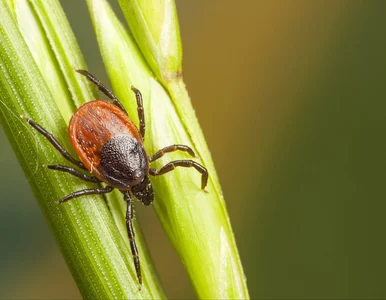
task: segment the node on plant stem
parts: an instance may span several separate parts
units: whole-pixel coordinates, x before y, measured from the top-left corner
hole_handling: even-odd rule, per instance
[[[139,122],[139,130],[129,117],[124,107],[111,91],[96,78],[86,70],[75,70],[97,86],[110,100],[93,100],[79,107],[71,118],[68,130],[68,134],[72,145],[80,160],[73,157],[61,146],[54,136],[32,120],[27,117],[27,122],[50,142],[62,155],[66,159],[77,167],[90,172],[93,175],[87,175],[72,167],[56,164],[46,166],[50,169],[68,173],[85,181],[96,183],[104,182],[108,186],[76,191],[62,198],[58,203],[63,203],[75,198],[86,195],[109,193],[115,189],[121,191],[127,204],[126,219],[127,231],[137,277],[141,289],[142,283],[142,278],[139,258],[135,240],[135,233],[132,225],[133,213],[133,206],[132,195],[145,205],[150,205],[154,199],[154,195],[152,185],[149,179],[149,175],[156,176],[164,174],[173,170],[177,167],[193,167],[202,174],[201,179],[201,188],[204,189],[208,180],[208,173],[206,168],[192,160],[178,160],[170,162],[158,170],[150,168],[150,163],[160,158],[166,153],[179,150],[184,151],[194,157],[194,152],[189,146],[177,144],[165,147],[149,157],[145,150],[143,142],[145,137],[145,119],[141,92],[132,86],[136,97]]]

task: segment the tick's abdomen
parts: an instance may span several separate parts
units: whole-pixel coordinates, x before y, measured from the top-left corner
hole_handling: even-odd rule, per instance
[[[148,159],[142,144],[142,138],[133,122],[129,119],[127,115],[114,105],[102,100],[95,100],[87,103],[80,107],[72,117],[69,126],[69,136],[72,144],[81,161],[89,171],[101,180],[119,189],[129,189],[128,184],[139,181],[137,178],[141,173],[148,174]],[[126,143],[125,145],[118,145],[120,140]],[[115,156],[108,159],[107,155]]]

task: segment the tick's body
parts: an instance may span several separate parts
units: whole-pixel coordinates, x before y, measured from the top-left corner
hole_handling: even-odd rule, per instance
[[[71,118],[68,133],[72,144],[81,161],[88,170],[100,180],[115,188],[125,191],[140,183],[149,172],[149,161],[143,146],[142,138],[138,130],[134,124],[123,111],[116,106],[108,102],[101,100],[96,100],[87,103],[80,107]]]
[[[72,117],[69,126],[68,133],[72,145],[79,157],[80,161],[72,157],[56,140],[53,136],[42,127],[30,119],[26,121],[40,133],[45,136],[52,145],[69,161],[80,168],[88,171],[95,176],[87,175],[71,167],[60,165],[47,165],[49,169],[68,173],[88,182],[98,183],[102,182],[107,183],[106,187],[82,190],[74,192],[61,199],[58,203],[63,203],[80,196],[95,194],[105,194],[110,192],[115,188],[121,191],[127,204],[126,221],[131,250],[139,283],[142,285],[142,278],[138,253],[135,242],[135,236],[132,224],[133,213],[132,202],[132,195],[144,204],[149,205],[154,199],[154,194],[148,175],[156,176],[161,175],[173,170],[177,167],[193,167],[202,174],[201,189],[205,188],[208,178],[207,170],[199,164],[191,160],[179,160],[170,162],[159,170],[150,168],[148,164],[162,157],[166,153],[178,150],[185,151],[194,157],[194,152],[190,147],[183,145],[171,145],[160,150],[151,157],[147,155],[143,145],[145,133],[145,120],[142,102],[142,96],[138,89],[132,88],[135,93],[138,107],[139,131],[133,123],[119,100],[101,83],[92,75],[84,70],[76,70],[96,85],[112,101],[97,100],[91,101],[78,108]]]

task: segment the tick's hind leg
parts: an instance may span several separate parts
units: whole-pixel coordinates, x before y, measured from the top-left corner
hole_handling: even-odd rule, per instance
[[[137,109],[139,122],[140,132],[143,139],[144,141],[145,135],[146,126],[145,123],[145,118],[143,105],[142,96],[141,92],[139,90],[132,86],[131,88],[134,93],[135,93],[137,104]]]
[[[60,144],[55,138],[54,136],[32,120],[28,118],[26,118],[26,120],[30,125],[47,139],[62,155],[63,157],[75,165],[85,170],[87,170],[83,164],[83,163],[72,157]]]
[[[97,86],[99,90],[103,93],[109,98],[110,98],[114,105],[115,105],[121,109],[126,115],[128,115],[125,109],[121,103],[111,90],[110,90],[104,85],[93,75],[87,71],[85,70],[79,69],[75,71],[83,75],[91,82]]]
[[[208,179],[208,172],[206,168],[192,160],[177,160],[171,162],[167,164],[159,170],[151,169],[149,171],[150,175],[156,176],[164,174],[173,170],[177,167],[193,167],[199,172],[202,174],[201,183],[201,188],[203,189],[206,187]]]
[[[137,247],[136,248],[135,235],[134,230],[132,224],[133,215],[132,198],[129,192],[127,191],[123,192],[124,196],[124,200],[127,202],[126,223],[128,236],[129,240],[135,268],[138,281],[140,285],[140,289],[141,291],[142,283],[142,278],[140,264]]]

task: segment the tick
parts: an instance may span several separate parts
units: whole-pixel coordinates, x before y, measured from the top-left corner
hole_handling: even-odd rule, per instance
[[[127,204],[126,219],[127,231],[137,277],[140,287],[142,286],[142,278],[138,253],[135,241],[135,235],[132,224],[133,214],[133,196],[145,205],[150,205],[154,199],[153,188],[148,176],[156,176],[164,174],[173,170],[177,167],[192,167],[202,174],[201,179],[201,188],[204,189],[208,180],[208,173],[206,168],[192,160],[178,160],[170,162],[158,170],[151,168],[150,163],[160,158],[166,153],[181,150],[195,157],[194,151],[188,146],[177,144],[165,147],[149,157],[145,151],[143,143],[145,136],[145,120],[142,97],[138,89],[131,87],[136,97],[139,122],[139,130],[132,121],[121,103],[108,88],[104,86],[101,82],[86,70],[75,70],[97,86],[110,100],[93,100],[79,107],[71,118],[68,130],[68,134],[72,145],[80,160],[76,159],[67,152],[52,135],[28,117],[27,122],[50,142],[62,155],[66,159],[80,169],[89,171],[92,175],[87,175],[72,167],[56,164],[46,166],[50,169],[68,173],[85,181],[96,183],[104,182],[108,186],[91,189],[85,189],[74,192],[61,199],[58,203],[63,203],[75,198],[86,195],[111,193],[115,188],[122,192],[124,199]]]

